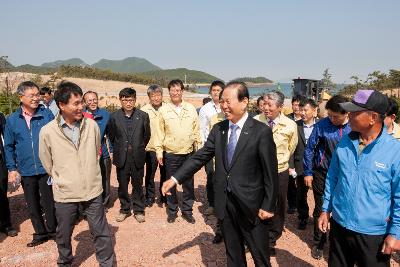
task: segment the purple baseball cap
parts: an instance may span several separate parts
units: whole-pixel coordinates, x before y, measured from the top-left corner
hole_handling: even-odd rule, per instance
[[[378,91],[371,89],[359,89],[353,97],[351,102],[347,102],[338,104],[346,111],[349,112],[367,111],[367,110],[376,112],[379,114],[386,114],[388,107],[388,100],[387,96]]]

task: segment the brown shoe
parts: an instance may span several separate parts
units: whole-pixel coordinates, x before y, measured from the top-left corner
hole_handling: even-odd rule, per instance
[[[139,214],[135,214],[134,216],[137,221],[137,222],[141,223],[145,222],[145,217],[143,213],[137,213]]]
[[[130,213],[125,213],[127,214],[123,213],[119,213],[119,214],[116,218],[115,220],[118,222],[122,222],[123,221],[132,214]]]

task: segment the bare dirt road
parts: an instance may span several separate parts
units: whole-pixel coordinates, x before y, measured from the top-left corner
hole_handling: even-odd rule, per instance
[[[205,174],[203,170],[199,171],[195,177],[195,183],[196,201],[194,207],[194,216],[197,220],[195,225],[187,223],[180,216],[174,224],[168,224],[166,220],[166,212],[164,207],[154,206],[146,210],[146,222],[140,224],[131,216],[121,223],[117,223],[115,219],[119,210],[119,202],[117,198],[117,183],[114,169],[112,175],[112,201],[113,205],[108,211],[107,216],[114,238],[117,266],[226,266],[225,248],[223,243],[216,245],[212,244],[213,235],[216,219],[202,214],[206,207],[205,190]],[[25,244],[31,241],[33,231],[24,202],[22,188],[10,196],[12,219],[19,232],[18,236],[14,238],[6,238],[5,234],[0,234],[0,266],[56,266],[57,250],[55,242],[51,241],[34,248],[27,248]],[[327,266],[326,259],[318,261],[310,257],[310,244],[312,244],[312,228],[311,219],[306,231],[300,231],[296,229],[297,223],[296,215],[288,215],[285,232],[277,244],[277,255],[271,259],[272,266]],[[86,221],[81,221],[75,228],[73,235],[74,261],[73,266],[97,266],[91,234]],[[249,253],[247,254],[249,266],[254,266]],[[313,206],[312,195],[310,191],[309,196],[309,203]],[[394,261],[391,266],[399,266]],[[325,252],[326,256],[328,252],[326,248]]]

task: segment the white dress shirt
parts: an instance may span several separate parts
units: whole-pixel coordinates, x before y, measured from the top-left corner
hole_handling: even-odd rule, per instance
[[[208,137],[210,131],[209,127],[210,127],[211,118],[216,114],[220,113],[221,111],[220,106],[215,105],[214,101],[210,101],[200,108],[199,114],[200,128],[200,133],[203,144],[205,143]]]
[[[239,138],[243,127],[248,117],[248,113],[246,112],[243,116],[236,124],[238,127],[236,131],[237,140],[237,142]],[[229,138],[231,134],[231,130],[230,126],[235,123],[233,123],[230,120],[229,123],[229,127],[228,134],[228,138],[227,139],[229,143]]]

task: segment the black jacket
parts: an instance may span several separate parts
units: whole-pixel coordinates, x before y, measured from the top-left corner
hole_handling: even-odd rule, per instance
[[[237,207],[251,223],[255,224],[259,222],[258,215],[259,208],[269,212],[274,212],[276,207],[278,187],[278,176],[276,148],[273,138],[271,129],[264,124],[249,117],[246,121],[241,132],[233,157],[232,162],[230,167],[226,166],[226,152],[229,121],[225,120],[215,125],[212,129],[204,146],[183,164],[174,176],[180,183],[189,178],[215,156],[215,172],[213,176],[213,183],[215,195],[215,208],[216,214],[219,219],[223,219],[225,214],[226,198],[227,187],[229,187],[237,203]]]
[[[148,114],[138,109],[135,109],[132,115],[134,122],[133,134],[128,135],[125,125],[125,112],[121,109],[111,114],[110,120],[108,126],[107,132],[111,143],[113,147],[113,164],[117,167],[121,168],[125,165],[128,147],[129,142],[132,145],[134,161],[137,168],[143,168],[145,163],[145,148],[150,139],[150,126]]]

